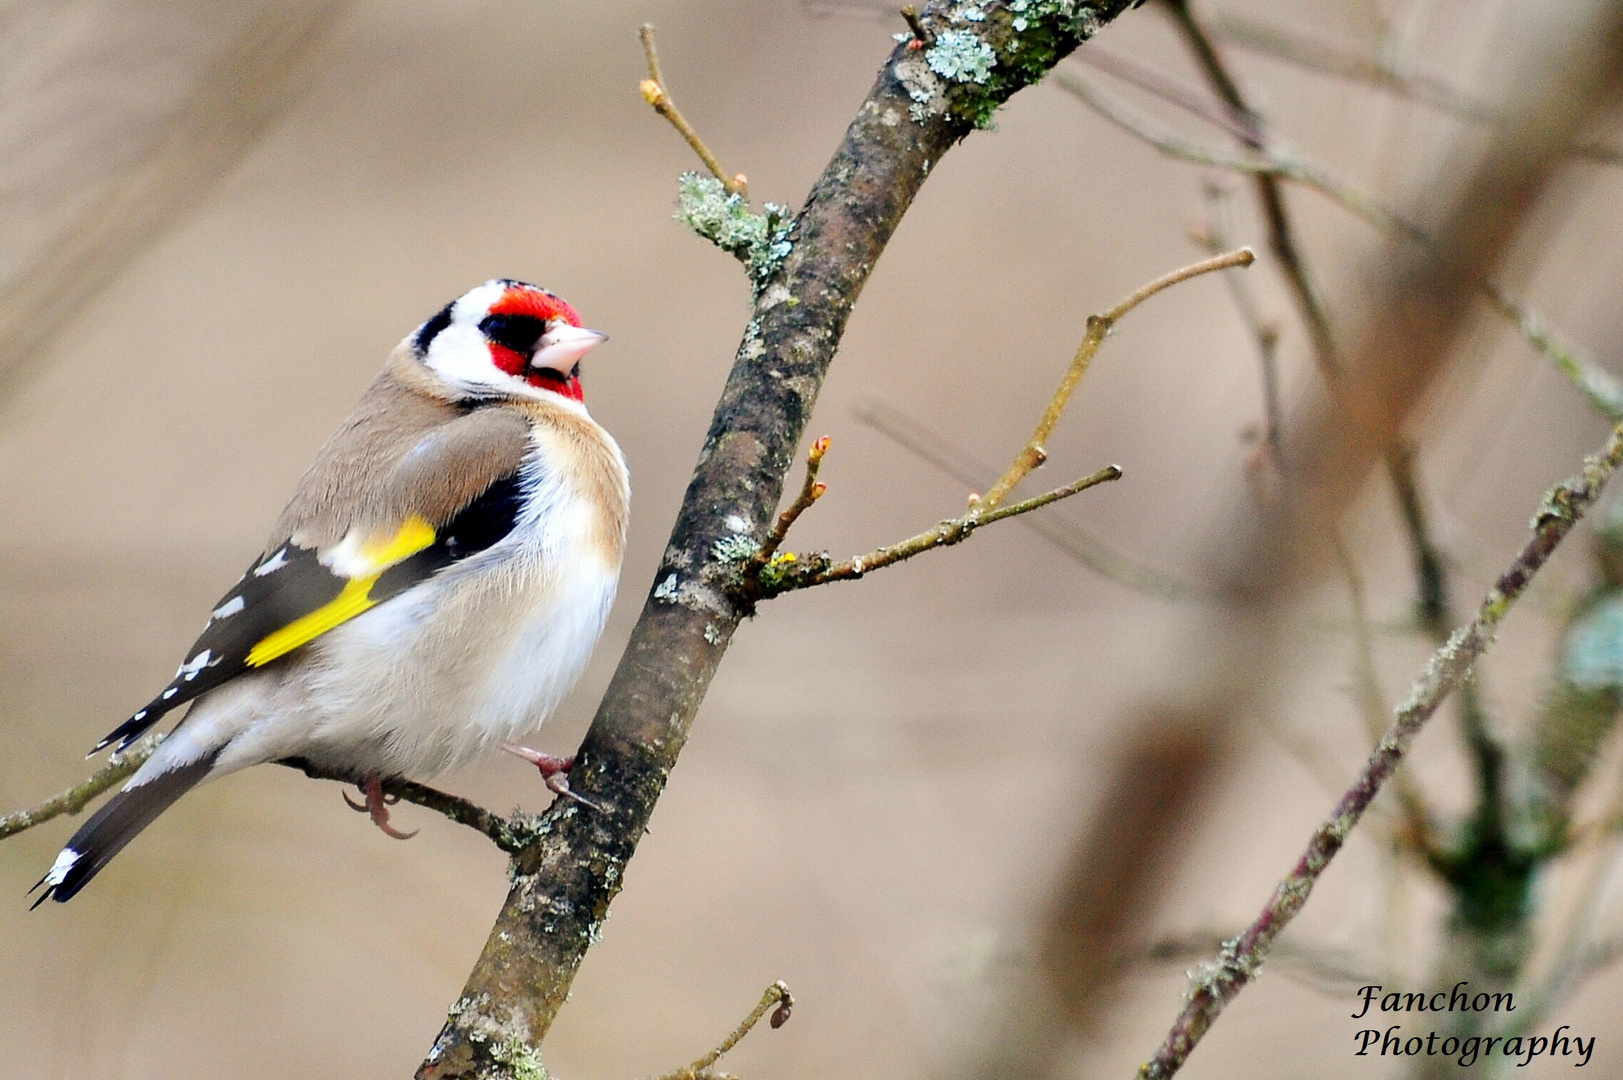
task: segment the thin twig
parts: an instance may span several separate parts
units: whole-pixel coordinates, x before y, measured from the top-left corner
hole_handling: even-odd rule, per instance
[[[653,25],[645,23],[638,32],[648,64],[648,77],[640,83],[640,90],[646,101],[682,135],[706,167],[724,186],[728,193],[748,197],[746,177],[742,174],[730,174],[725,171],[711,150],[677,108],[668,91],[659,66]]]
[[[1267,152],[1253,151],[1239,154],[1194,143],[1165,129],[1121,102],[1114,100],[1071,72],[1055,72],[1054,83],[1074,95],[1105,118],[1166,155],[1200,165],[1252,175],[1274,175],[1305,186],[1338,203],[1383,232],[1397,233],[1423,245],[1430,242],[1429,234],[1384,207],[1375,197],[1319,167],[1285,155],[1276,148]]]
[[[0,839],[14,835],[62,815],[75,815],[97,797],[135,773],[165,739],[164,733],[153,733],[141,739],[125,750],[111,755],[103,765],[88,777],[65,791],[30,808],[13,812],[0,817]]]
[[[1333,384],[1341,375],[1341,365],[1329,314],[1298,244],[1278,177],[1260,172],[1252,178],[1269,234],[1269,246],[1279,261],[1312,342],[1316,364],[1327,383]],[[1250,150],[1266,153],[1273,151],[1271,138],[1259,112],[1245,98],[1235,77],[1226,67],[1216,47],[1189,7],[1188,0],[1167,0],[1173,19],[1214,91],[1234,113],[1247,118],[1249,131],[1239,137]]]
[[[1390,710],[1381,687],[1373,655],[1372,638],[1363,579],[1351,554],[1338,535],[1333,548],[1347,582],[1353,617],[1354,652],[1354,693],[1369,732],[1372,747],[1377,746],[1385,731]],[[1394,792],[1402,813],[1402,828],[1393,833],[1400,848],[1419,856],[1430,865],[1434,863],[1440,852],[1432,814],[1406,772],[1399,772],[1393,780]]]
[[[1085,66],[1112,76],[1181,109],[1244,141],[1257,137],[1256,117],[1239,113],[1225,102],[1213,100],[1200,90],[1171,77],[1155,67],[1096,45],[1076,53],[1076,61]]]
[[[1155,1056],[1138,1071],[1144,1080],[1162,1080],[1175,1074],[1226,1005],[1257,975],[1273,942],[1305,904],[1313,888],[1363,814],[1401,762],[1410,744],[1451,691],[1470,675],[1474,663],[1490,645],[1501,621],[1536,573],[1600,493],[1602,486],[1623,459],[1623,424],[1615,428],[1601,454],[1586,458],[1582,473],[1548,492],[1533,522],[1533,535],[1485,598],[1471,622],[1456,631],[1432,657],[1363,770],[1313,836],[1294,868],[1280,883],[1260,915],[1242,935],[1225,943],[1216,960],[1195,974],[1181,1012]]]
[[[654,1080],[703,1080],[707,1077],[718,1076],[710,1071],[716,1062],[739,1043],[771,1009],[772,1015],[770,1026],[775,1029],[779,1028],[789,1019],[793,1005],[793,998],[784,982],[777,981],[767,988],[757,1005],[718,1046],[691,1064],[663,1074]]]
[[[1473,124],[1502,124],[1503,115],[1487,103],[1430,76],[1411,71],[1400,71],[1384,59],[1336,44],[1312,39],[1281,26],[1255,21],[1229,12],[1216,16],[1213,28],[1223,39],[1243,49],[1266,55],[1308,70],[1380,88],[1408,100]],[[1598,140],[1580,139],[1572,144],[1570,154],[1605,164],[1623,164],[1623,149]]]
[[[440,813],[454,823],[466,826],[486,836],[502,850],[511,855],[517,854],[532,837],[535,819],[523,814],[516,814],[510,819],[504,818],[465,799],[420,783],[399,778],[385,778],[380,783],[384,794]],[[323,768],[304,759],[289,758],[277,763],[299,770],[313,779],[331,780],[348,784],[364,785],[366,778],[345,772]]]
[[[1011,465],[972,510],[972,514],[983,514],[995,508],[1021,480],[1046,460],[1046,443],[1063,412],[1071,395],[1108,334],[1117,322],[1139,304],[1162,290],[1208,272],[1249,265],[1255,260],[1254,253],[1246,247],[1175,270],[1141,287],[1107,311],[1089,317],[1086,331],[1070,366],[1050,400],[1033,434]]]
[[[830,445],[830,437],[822,436],[808,449],[806,473],[802,488],[795,501],[782,511],[745,571],[748,576],[757,576],[770,562],[786,538],[790,529],[799,516],[826,492],[826,485],[816,480],[820,464]]]
[[[1484,292],[1491,307],[1515,323],[1525,339],[1554,364],[1589,400],[1596,409],[1613,421],[1623,420],[1623,383],[1604,369],[1580,346],[1562,336],[1543,315],[1493,283],[1484,283]]]
[[[1264,318],[1259,304],[1245,275],[1226,271],[1222,276],[1257,347],[1263,388],[1263,408],[1264,420],[1262,443],[1268,453],[1270,466],[1276,471],[1282,459],[1281,433],[1283,420],[1277,358],[1280,333],[1277,324]],[[1209,181],[1202,187],[1208,210],[1208,219],[1203,230],[1191,237],[1213,256],[1230,247],[1226,218],[1228,192],[1217,183]]]
[[[1211,591],[1135,561],[1068,520],[1052,514],[1020,516],[1020,521],[1084,565],[1111,580],[1143,594],[1166,600],[1195,600],[1212,598]],[[996,470],[956,443],[894,407],[876,399],[866,399],[853,410],[856,418],[973,490],[979,490]]]
[[[1119,479],[1122,474],[1120,467],[1112,465],[1062,487],[1017,503],[983,512],[979,507],[958,518],[946,519],[933,528],[897,543],[837,562],[822,553],[808,556],[787,555],[773,562],[771,572],[752,579],[741,578],[739,591],[748,600],[767,599],[784,593],[837,581],[859,579],[871,572],[911,558],[924,552],[958,544],[968,539],[978,528],[1009,518],[1025,514],[1103,483]]]
[[[1063,70],[1054,75],[1056,83],[1116,125],[1168,156],[1195,164],[1250,175],[1271,174],[1314,190],[1380,231],[1401,236],[1425,247],[1432,243],[1429,233],[1384,206],[1377,198],[1313,164],[1282,156],[1278,153],[1239,155],[1196,144],[1168,131]],[[1597,364],[1589,353],[1556,331],[1547,318],[1491,281],[1482,281],[1479,287],[1492,308],[1514,323],[1523,337],[1562,371],[1602,414],[1613,420],[1623,418],[1623,383]]]
[[[924,48],[930,46],[934,40],[933,36],[922,23],[917,9],[912,4],[901,8],[900,13],[917,43]]]

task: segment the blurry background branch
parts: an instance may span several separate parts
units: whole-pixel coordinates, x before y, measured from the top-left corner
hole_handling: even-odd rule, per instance
[[[1202,966],[1193,976],[1183,1009],[1156,1055],[1139,1072],[1140,1080],[1162,1080],[1175,1074],[1224,1008],[1258,974],[1274,941],[1306,904],[1315,885],[1398,766],[1413,741],[1450,692],[1470,678],[1476,661],[1491,645],[1502,620],[1562,540],[1579,522],[1623,458],[1623,427],[1619,425],[1599,455],[1586,459],[1582,473],[1550,491],[1533,519],[1534,533],[1483,601],[1471,623],[1453,632],[1432,657],[1359,776],[1314,834],[1294,869],[1281,881],[1265,909],[1242,935],[1224,943],[1214,962]]]
[[[1623,4],[1597,6],[1589,23],[1576,27],[1554,19],[1523,36],[1525,77],[1509,81],[1501,138],[1482,150],[1464,144],[1439,167],[1437,183],[1419,188],[1454,192],[1427,232],[1432,243],[1419,245],[1394,214],[1384,224],[1394,235],[1372,273],[1376,300],[1346,350],[1333,388],[1314,392],[1292,410],[1282,435],[1282,498],[1259,508],[1250,491],[1236,490],[1219,516],[1215,572],[1230,603],[1224,608],[1191,610],[1187,635],[1162,648],[1183,660],[1194,684],[1142,705],[1124,722],[1129,729],[1165,731],[1170,720],[1178,741],[1198,746],[1222,737],[1259,704],[1259,691],[1271,681],[1283,612],[1325,563],[1336,524],[1377,465],[1391,457],[1412,414],[1453,359],[1481,281],[1491,276],[1566,157],[1565,149],[1613,97],[1618,74]],[[1080,875],[1097,872],[1092,861],[1078,863],[1049,899],[1055,929],[1041,940],[1038,972],[1011,994],[971,1076],[1051,1077],[1073,1033],[1087,1032],[1109,1000],[1098,992],[1118,970],[1110,963],[1086,965],[1089,977],[1054,978],[1065,957],[1132,954],[1151,910],[1133,902],[1185,840],[1208,786],[1221,782],[1220,754],[1206,773],[1173,792],[1147,848],[1120,870],[1114,890],[1078,895]],[[1279,171],[1277,152],[1258,138],[1246,153],[1272,155],[1263,171]],[[1300,169],[1322,189],[1347,195],[1340,184]],[[1314,316],[1302,307],[1317,350],[1329,336],[1313,330]],[[1082,899],[1099,910],[1057,915]],[[1371,200],[1352,199],[1369,216],[1381,217]],[[1119,766],[1124,777],[1137,767],[1130,757]],[[1188,9],[1181,5],[1174,13],[1188,28]],[[1237,166],[1250,170],[1252,158],[1232,157]],[[1083,822],[1077,832],[1094,836],[1094,824]]]
[[[294,0],[267,5],[193,90],[150,149],[116,175],[101,193],[0,289],[0,408],[14,405],[24,384],[49,361],[54,338],[144,252],[197,209],[210,189],[227,175],[301,96],[318,70],[324,43],[353,5],[353,0]]]

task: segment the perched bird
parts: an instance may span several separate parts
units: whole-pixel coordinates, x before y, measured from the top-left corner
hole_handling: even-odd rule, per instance
[[[492,280],[459,297],[403,340],[299,483],[260,557],[219,603],[171,684],[92,749],[129,745],[171,710],[190,702],[187,715],[123,788],[76,832],[37,887],[59,902],[70,899],[139,832],[197,783],[256,764],[293,759],[364,780],[365,807],[390,835],[380,778],[428,777],[534,731],[576,682],[600,636],[615,593],[627,528],[629,480],[621,451],[583,406],[579,360],[605,336],[583,328],[573,307],[544,289],[513,280]],[[555,774],[568,763],[510,746],[541,766],[555,791],[567,787]]]

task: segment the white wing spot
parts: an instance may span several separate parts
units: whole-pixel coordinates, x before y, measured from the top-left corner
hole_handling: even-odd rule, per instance
[[[138,721],[143,720],[147,714],[147,709],[142,709],[135,714],[132,718],[133,720]]]
[[[245,599],[239,595],[232,598],[213,611],[212,616],[213,620],[223,619],[239,612],[245,607]]]
[[[161,696],[162,700],[167,700],[173,697],[177,693],[177,689],[173,687],[170,687],[163,692]]]
[[[176,678],[183,678],[187,681],[193,681],[203,668],[207,666],[212,655],[210,649],[205,649],[182,665],[177,671]]]
[[[274,555],[259,566],[253,572],[255,577],[263,577],[287,565],[287,550],[285,546],[277,551]]]
[[[53,887],[61,884],[82,855],[70,848],[64,848],[60,853],[43,880],[42,884]]]

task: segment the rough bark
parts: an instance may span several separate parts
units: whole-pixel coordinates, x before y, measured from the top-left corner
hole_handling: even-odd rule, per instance
[[[745,607],[725,587],[737,564],[717,557],[718,540],[766,536],[787,472],[849,315],[879,255],[936,162],[1008,96],[1037,79],[1101,26],[1130,6],[1128,0],[1105,0],[1088,9],[1070,0],[1027,0],[1017,18],[1003,2],[978,5],[982,19],[964,19],[956,4],[931,3],[919,19],[929,39],[897,44],[794,223],[791,252],[761,288],[644,610],[578,755],[570,785],[603,808],[599,813],[562,799],[539,821],[535,839],[514,857],[512,888],[483,951],[419,1075],[420,1080],[541,1076],[538,1048],[600,927]]]

